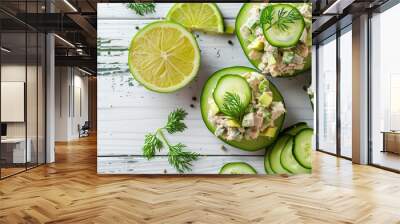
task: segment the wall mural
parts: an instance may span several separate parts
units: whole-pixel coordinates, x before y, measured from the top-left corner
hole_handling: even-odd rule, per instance
[[[98,174],[297,174],[310,173],[313,130],[313,93],[308,90],[311,80],[311,4],[305,3],[290,4],[286,3],[174,3],[100,3],[98,10]]]

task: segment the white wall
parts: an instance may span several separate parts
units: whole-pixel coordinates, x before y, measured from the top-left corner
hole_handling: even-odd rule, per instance
[[[68,141],[79,138],[78,125],[83,125],[88,119],[88,78],[81,72],[78,69],[70,67],[56,67],[55,100],[55,141]]]

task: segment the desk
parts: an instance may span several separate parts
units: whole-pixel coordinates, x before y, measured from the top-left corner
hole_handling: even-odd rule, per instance
[[[383,152],[390,152],[400,154],[400,132],[393,132],[390,131],[386,132],[382,132],[383,134]]]
[[[25,152],[25,138],[4,138],[6,139],[1,139],[2,149],[2,156],[4,159],[3,154],[4,151],[7,156],[8,152],[12,152],[8,154],[12,154],[12,162],[10,157],[7,162],[14,163],[22,163],[31,162],[31,156],[32,158],[31,151],[31,139],[28,138],[27,141],[28,143]],[[9,147],[11,146],[12,148]]]

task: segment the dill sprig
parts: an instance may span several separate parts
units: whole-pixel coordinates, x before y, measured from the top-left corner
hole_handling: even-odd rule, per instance
[[[239,95],[236,93],[226,92],[224,98],[224,102],[221,109],[221,112],[237,121],[241,123],[242,120],[246,110],[246,105],[244,105]]]
[[[287,10],[283,8],[282,8],[277,11],[274,7],[275,6],[268,6],[263,12],[260,18],[260,22],[263,24],[267,24],[269,25],[268,29],[269,29],[274,26],[278,27],[281,31],[287,31],[289,28],[289,24],[293,24],[296,20],[300,20],[303,18],[301,14],[295,9]],[[276,19],[274,22],[274,14],[277,13]]]
[[[185,118],[187,116],[187,112],[181,108],[178,108],[173,112],[169,114],[167,123],[165,127],[166,130],[171,134],[178,132],[182,132],[183,130],[187,128],[187,126],[182,122]]]
[[[199,154],[192,152],[185,151],[183,150],[187,147],[183,144],[181,143],[177,143],[179,144],[169,146],[168,160],[170,164],[176,168],[178,172],[183,173],[186,171],[191,171],[192,161],[198,160]]]
[[[153,133],[148,133],[145,137],[144,144],[142,150],[145,157],[149,160],[155,157],[157,151],[160,151],[163,147],[167,147],[169,151],[168,156],[168,161],[179,173],[183,173],[191,170],[192,162],[198,159],[199,155],[198,153],[183,151],[187,147],[183,144],[179,143],[175,145],[171,145],[166,138],[163,131],[166,130],[170,134],[184,131],[187,127],[183,121],[187,115],[187,113],[183,108],[179,108],[169,114],[167,124],[163,127],[158,129]]]
[[[127,6],[130,9],[134,11],[135,11],[135,13],[141,16],[143,16],[147,14],[154,13],[155,11],[155,3],[128,3]]]
[[[154,134],[150,133],[145,136],[145,143],[143,147],[143,154],[148,160],[152,159],[155,155],[156,151],[160,151],[163,145],[161,140],[157,137],[157,134]]]

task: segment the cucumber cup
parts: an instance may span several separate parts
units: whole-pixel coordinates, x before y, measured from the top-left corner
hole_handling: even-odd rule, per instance
[[[223,100],[219,94],[216,94],[215,89],[219,86],[217,91],[223,91],[231,87],[225,86],[221,86],[220,80],[229,76],[238,76],[238,81],[236,81],[230,85],[242,89],[236,89],[237,94],[241,97],[243,102],[247,102],[249,96],[246,93],[246,86],[242,84],[240,76],[245,73],[253,72],[257,72],[256,70],[246,67],[237,66],[235,67],[230,67],[222,69],[214,73],[206,82],[203,88],[201,96],[201,111],[203,120],[210,131],[214,134],[216,130],[216,126],[213,122],[209,120],[209,115],[217,105],[210,104],[210,98],[213,102],[214,99]],[[234,140],[230,141],[220,137],[219,138],[226,143],[237,148],[247,151],[255,151],[264,149],[273,143],[282,127],[285,117],[285,113],[278,118],[274,122],[276,129],[267,136],[260,135],[255,139],[248,139]],[[274,102],[282,103],[284,106],[284,100],[281,94],[275,86],[269,81],[269,88],[272,93]]]
[[[284,4],[270,3],[259,13],[260,15],[255,22],[251,22],[253,31],[258,28],[260,28],[267,42],[279,51],[273,55],[282,55],[277,58],[266,56],[265,46],[262,42],[258,43],[253,41],[257,40],[257,36],[253,32],[249,35],[247,29],[241,29],[249,23],[249,19],[254,13],[254,7],[260,7],[263,3],[244,3],[237,16],[235,26],[236,35],[244,52],[251,64],[261,72],[265,74],[269,74],[274,77],[292,77],[303,73],[311,68],[311,34],[310,19],[302,19],[296,20],[292,23],[288,23],[287,28],[284,28],[285,31],[278,29],[276,25],[270,26],[260,23],[260,17],[268,7],[273,7],[275,8],[273,16],[277,15],[280,9],[284,9],[288,12],[294,12],[295,15],[300,11],[295,7],[300,7],[300,4]],[[299,48],[299,46],[306,48],[303,56],[302,66],[295,67],[288,70],[284,68],[292,63],[293,57],[294,59],[292,52],[284,53],[293,49]],[[272,72],[277,69],[266,69],[265,65],[275,64],[276,63],[281,63],[277,72]],[[302,38],[304,33],[306,33],[307,38]],[[263,56],[268,60],[263,61]],[[273,17],[273,23],[275,20]]]

